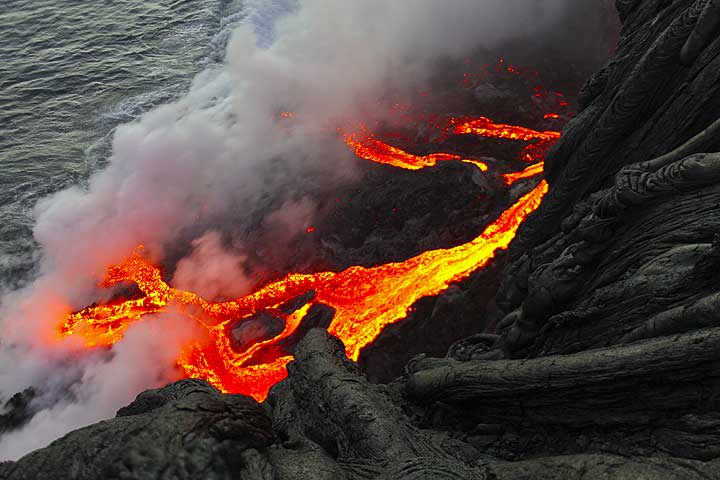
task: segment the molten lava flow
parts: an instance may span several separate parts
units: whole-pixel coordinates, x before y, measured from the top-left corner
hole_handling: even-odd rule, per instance
[[[451,117],[443,129],[446,134],[459,135],[476,135],[488,138],[522,141],[537,141],[523,148],[520,156],[522,160],[533,163],[541,161],[550,146],[560,137],[561,133],[556,131],[545,131],[541,132],[524,127],[506,124],[496,123],[485,117],[469,117],[459,118]],[[357,156],[366,160],[410,170],[417,170],[434,166],[439,162],[456,160],[475,165],[482,171],[488,171],[488,165],[481,161],[463,158],[459,155],[444,153],[434,153],[423,156],[413,155],[399,148],[387,144],[361,128],[359,132],[343,135],[344,142],[352,148]]]
[[[449,124],[446,130],[456,135],[464,135],[471,134],[491,138],[526,141],[536,140],[547,141],[552,141],[557,140],[562,133],[554,131],[545,131],[541,132],[524,127],[496,123],[485,117],[473,117],[471,118],[451,118]]]
[[[516,173],[503,174],[506,185],[511,185],[515,182],[521,179],[530,178],[543,173],[544,169],[544,162],[539,162],[528,167],[524,170],[520,172]]]
[[[467,159],[463,159],[462,162],[468,164],[473,165],[479,169],[480,170],[484,172],[488,170],[488,165],[483,162],[476,160]]]
[[[292,274],[252,294],[229,302],[211,303],[190,292],[173,289],[162,280],[160,271],[137,253],[122,265],[111,267],[104,285],[109,286],[126,281],[135,283],[145,296],[138,300],[129,300],[121,304],[90,307],[69,316],[61,330],[62,335],[80,335],[88,346],[111,345],[120,339],[124,330],[147,314],[162,312],[171,303],[177,305],[206,327],[210,338],[187,346],[177,361],[186,376],[206,379],[222,391],[247,394],[261,401],[265,398],[270,387],[286,376],[285,366],[293,357],[284,354],[263,363],[252,362],[256,353],[292,334],[313,304],[321,303],[336,309],[328,331],[345,342],[347,355],[356,361],[362,348],[373,341],[386,326],[404,318],[413,304],[421,298],[442,293],[452,283],[461,280],[488,263],[498,250],[507,248],[523,220],[538,207],[548,187],[543,182],[508,209],[480,235],[470,242],[454,248],[429,251],[405,261],[368,268],[356,266],[337,273]],[[285,320],[285,329],[276,337],[255,343],[244,351],[237,351],[233,348],[230,331],[237,323],[262,310],[269,310]],[[284,314],[278,307],[310,291],[316,294],[310,301],[290,314]]]
[[[291,274],[247,296],[221,303],[210,302],[191,292],[174,289],[163,280],[160,270],[148,262],[140,249],[123,264],[111,267],[102,286],[107,287],[129,282],[135,284],[143,295],[139,298],[93,306],[69,315],[60,328],[60,335],[80,337],[87,347],[111,346],[120,340],[130,326],[148,316],[175,308],[205,327],[207,334],[184,347],[177,362],[185,376],[205,379],[222,391],[251,395],[258,400],[264,400],[270,387],[287,376],[285,367],[292,359],[286,346],[301,329],[303,320],[314,306],[321,304],[333,308],[335,313],[327,330],[345,343],[348,357],[357,360],[362,348],[372,342],[386,326],[405,318],[412,305],[421,298],[436,295],[488,264],[498,250],[507,249],[524,219],[538,207],[548,187],[544,181],[521,198],[471,242],[453,248],[428,251],[405,261],[369,268],[354,266],[340,272],[323,272],[312,274]],[[446,136],[472,134],[490,138],[532,142],[522,152],[524,160],[539,161],[522,172],[503,175],[506,184],[541,173],[543,166],[541,161],[546,150],[560,136],[560,132],[541,132],[523,127],[496,123],[484,117],[452,118],[440,127]],[[363,128],[357,132],[343,134],[344,141],[360,158],[409,170],[431,167],[442,161],[463,161],[487,172],[488,164],[445,152],[418,156],[382,142]],[[282,320],[284,329],[254,341],[240,342],[233,336],[246,325],[252,325],[260,313]],[[279,112],[279,118],[294,119],[293,112]],[[300,297],[306,303],[289,308]],[[310,225],[306,231],[311,234],[316,229]]]
[[[344,136],[345,143],[352,148],[357,156],[366,160],[388,165],[409,170],[418,170],[424,168],[435,166],[439,161],[449,161],[456,160],[473,163],[483,171],[488,171],[488,166],[482,162],[474,160],[464,159],[459,155],[444,153],[435,153],[423,156],[417,156],[409,153],[396,147],[391,146],[377,139],[363,130],[361,133],[349,134]]]

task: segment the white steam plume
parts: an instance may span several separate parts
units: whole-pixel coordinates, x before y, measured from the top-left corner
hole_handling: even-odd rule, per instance
[[[178,284],[215,296],[234,295],[248,288],[242,269],[243,255],[228,251],[211,231],[218,218],[242,219],[242,212],[265,211],[277,204],[280,213],[268,215],[263,225],[280,233],[296,231],[312,220],[314,207],[304,199],[304,177],[330,185],[353,176],[349,152],[334,135],[320,134],[334,117],[352,118],[389,89],[422,84],[430,73],[433,61],[442,56],[461,58],[477,46],[490,47],[519,36],[530,37],[554,28],[568,6],[579,0],[364,0],[360,1],[302,0],[296,10],[271,27],[272,10],[283,12],[296,2],[254,2],[253,18],[261,19],[263,31],[271,31],[274,41],[258,39],[251,23],[238,27],[228,45],[226,63],[197,75],[187,95],[117,129],[108,166],[90,179],[88,189],[76,187],[58,193],[37,203],[35,235],[42,252],[39,277],[27,290],[9,293],[3,298],[0,392],[5,398],[31,384],[45,391],[35,406],[46,405],[24,429],[0,437],[0,459],[14,458],[43,445],[69,430],[111,415],[141,390],[173,379],[173,360],[183,342],[196,330],[172,314],[133,327],[108,355],[95,355],[82,361],[67,375],[60,364],[75,345],[55,341],[53,331],[66,312],[102,298],[96,286],[108,265],[125,259],[141,243],[158,260],[163,259],[165,247],[184,237],[188,231],[199,232],[191,256],[179,262],[175,277]],[[64,386],[70,385],[71,400],[47,388],[50,378],[65,380]],[[295,112],[293,122],[278,122],[277,113],[288,110]],[[283,210],[294,204],[295,226]],[[173,333],[169,336],[153,334],[153,329]]]
[[[206,299],[219,301],[232,299],[247,293],[253,283],[247,278],[243,265],[246,260],[246,256],[238,252],[229,249],[223,245],[220,232],[210,231],[192,242],[193,252],[179,261],[172,279],[171,284],[176,288],[194,292]]]

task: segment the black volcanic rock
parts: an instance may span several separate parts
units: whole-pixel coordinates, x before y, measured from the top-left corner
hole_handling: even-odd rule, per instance
[[[31,387],[14,395],[8,400],[4,406],[5,413],[0,414],[0,434],[20,427],[32,418],[32,412],[30,408],[30,403],[35,397],[36,391]]]
[[[567,126],[564,135],[549,157],[547,171],[552,187],[541,208],[523,225],[512,248],[497,302],[506,315],[517,318],[507,322],[501,348],[511,357],[570,353],[715,325],[719,312],[717,296],[720,285],[712,265],[716,264],[720,215],[717,207],[720,190],[720,155],[711,153],[720,149],[720,54],[718,1],[672,1],[617,2],[628,17],[617,55],[594,80],[597,84],[585,110]],[[692,45],[693,61],[688,61],[687,45]]]
[[[249,397],[237,395],[223,395],[205,382],[196,380],[184,380],[163,388],[142,393],[132,404],[120,410],[117,417],[71,433],[42,449],[27,455],[19,461],[0,466],[0,478],[12,480],[178,479],[228,479],[232,473],[255,468],[252,450],[266,448],[272,441],[271,421],[262,407]]]
[[[234,348],[238,351],[245,351],[251,346],[257,343],[274,338],[282,332],[284,328],[284,321],[274,316],[267,312],[263,311],[248,318],[242,319],[237,325],[229,329],[229,333]]]

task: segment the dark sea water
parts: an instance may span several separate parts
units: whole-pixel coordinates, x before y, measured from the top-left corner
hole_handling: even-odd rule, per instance
[[[120,124],[131,121],[156,105],[167,103],[187,90],[195,73],[222,60],[226,42],[232,29],[246,14],[240,2],[219,0],[1,0],[0,10],[0,290],[16,287],[29,277],[38,253],[32,238],[33,208],[39,198],[73,184],[83,184],[91,173],[101,167],[108,155],[113,131]]]

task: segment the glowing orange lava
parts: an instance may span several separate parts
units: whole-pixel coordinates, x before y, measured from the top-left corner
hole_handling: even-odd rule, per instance
[[[110,267],[102,286],[107,287],[128,283],[136,284],[142,297],[89,307],[68,316],[60,328],[60,337],[74,336],[81,338],[87,347],[111,346],[120,340],[132,324],[172,308],[177,309],[203,326],[208,335],[185,346],[177,361],[183,376],[205,379],[222,391],[250,395],[260,401],[266,398],[269,388],[287,376],[285,367],[293,356],[279,344],[297,332],[310,309],[319,304],[331,307],[335,313],[327,330],[345,343],[348,357],[357,360],[363,347],[375,340],[385,327],[406,317],[411,306],[421,298],[438,294],[490,262],[498,251],[507,248],[525,218],[538,207],[549,186],[543,181],[504,212],[474,240],[453,248],[428,251],[405,261],[369,268],[354,266],[340,272],[323,272],[311,274],[291,274],[249,295],[227,302],[210,302],[191,292],[174,289],[163,280],[160,270],[144,259],[142,247],[124,263]],[[363,128],[354,133],[343,134],[344,141],[360,158],[409,170],[431,167],[442,161],[461,161],[475,165],[482,171],[488,171],[488,165],[480,161],[447,153],[432,153],[421,157],[382,142]],[[445,130],[448,135],[474,134],[490,138],[535,142],[523,150],[523,157],[529,160],[541,160],[546,148],[560,136],[560,132],[540,132],[524,127],[495,123],[484,117],[458,119],[451,118]],[[282,332],[240,345],[233,333],[246,322],[251,322],[262,312],[281,320],[284,326]],[[543,164],[539,162],[522,172],[503,175],[506,184],[542,173]],[[280,112],[279,117],[293,119],[292,112]],[[287,307],[299,298],[304,299],[304,304]],[[307,233],[313,233],[316,227],[308,226]]]
[[[530,178],[543,173],[544,169],[544,162],[541,162],[531,165],[524,170],[520,172],[515,173],[503,174],[506,185],[510,185],[517,181],[521,179]]]
[[[535,140],[548,141],[552,141],[557,140],[562,133],[554,131],[545,131],[541,132],[525,127],[496,123],[485,117],[473,117],[471,118],[451,118],[449,124],[446,130],[456,135],[464,135],[471,134],[485,137],[501,139],[527,141]]]
[[[261,401],[265,398],[270,387],[286,376],[285,365],[293,358],[288,354],[258,363],[253,363],[253,357],[265,347],[286,338],[294,332],[311,306],[318,302],[336,309],[328,331],[345,342],[347,355],[356,361],[361,349],[375,339],[385,326],[403,319],[412,305],[421,298],[442,293],[452,283],[463,279],[489,262],[498,250],[507,248],[523,220],[538,207],[548,187],[544,181],[532,191],[521,198],[472,241],[454,248],[429,251],[402,262],[387,264],[372,268],[354,266],[340,272],[322,272],[314,274],[292,274],[252,294],[229,302],[211,303],[190,292],[173,289],[162,280],[160,271],[145,260],[139,251],[122,265],[110,267],[104,287],[127,281],[135,283],[145,296],[138,300],[129,300],[120,304],[89,307],[68,317],[61,329],[62,335],[80,335],[88,346],[111,345],[120,339],[124,330],[147,314],[163,312],[171,302],[198,320],[208,331],[209,339],[188,345],[177,361],[185,376],[206,379],[222,391],[247,394]],[[244,351],[237,351],[233,348],[230,331],[240,320],[266,309],[285,319],[285,330],[271,339],[255,343]],[[309,291],[316,292],[312,300],[290,314],[279,312],[279,306]]]
[[[464,159],[459,155],[444,153],[435,153],[423,156],[414,155],[396,147],[391,146],[377,139],[373,135],[365,133],[364,130],[359,133],[344,135],[344,140],[346,144],[352,148],[358,157],[375,162],[409,170],[417,170],[434,166],[441,161],[448,161],[457,160],[474,164],[483,171],[488,171],[488,166],[484,163],[479,161],[468,159]]]
[[[548,148],[560,137],[561,132],[553,131],[537,131],[526,127],[497,123],[485,117],[469,117],[459,118],[451,117],[443,129],[447,133],[454,135],[474,135],[490,138],[528,142],[535,141],[523,149],[520,155],[521,159],[528,162],[535,163],[542,161]],[[377,139],[374,135],[367,132],[364,127],[357,132],[342,135],[345,143],[354,150],[355,154],[359,157],[373,162],[410,170],[417,170],[434,166],[441,161],[460,161],[474,165],[484,172],[490,169],[487,164],[478,160],[466,159],[459,155],[447,153],[434,153],[422,156],[414,155]]]

